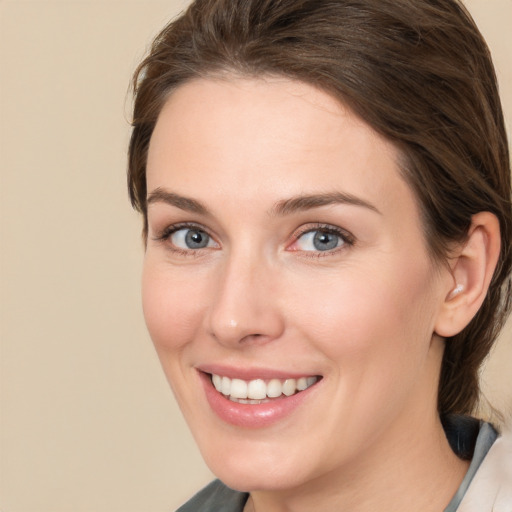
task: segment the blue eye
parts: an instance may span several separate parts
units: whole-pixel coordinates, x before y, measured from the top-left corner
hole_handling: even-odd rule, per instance
[[[342,235],[327,229],[318,229],[314,230],[311,230],[304,233],[298,238],[295,244],[298,250],[305,251],[318,251],[323,252],[332,250],[342,246],[346,243]]]
[[[169,237],[169,239],[173,245],[181,249],[195,250],[215,246],[215,245],[210,236],[205,231],[195,228],[181,228],[173,232]]]

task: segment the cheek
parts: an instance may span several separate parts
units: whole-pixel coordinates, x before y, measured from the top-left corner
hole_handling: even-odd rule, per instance
[[[333,431],[348,416],[355,421],[346,422],[347,435],[352,435],[363,443],[395,418],[401,409],[408,408],[412,396],[423,396],[423,384],[429,371],[429,349],[432,332],[432,314],[434,302],[428,292],[430,274],[424,266],[413,268],[410,262],[408,269],[401,265],[379,267],[379,271],[360,271],[354,268],[349,271],[337,282],[310,287],[307,300],[301,299],[302,328],[310,341],[329,361],[329,375],[334,376],[332,394],[333,413],[330,417]],[[375,418],[379,418],[379,426],[375,426]]]
[[[373,362],[378,371],[384,373],[390,371],[391,366],[385,364],[385,360],[393,360],[393,367],[406,365],[419,357],[424,357],[433,331],[434,303],[433,296],[429,291],[432,281],[432,275],[428,263],[411,262],[409,257],[387,263],[383,261],[359,267],[345,268],[337,280],[319,280],[315,283],[309,283],[307,296],[296,294],[296,309],[301,311],[303,329],[309,331],[309,337],[315,343],[320,343],[322,351],[343,370],[343,365],[349,362]],[[366,370],[362,365],[356,367],[362,371]]]
[[[169,269],[145,260],[143,269],[142,282],[142,301],[144,316],[148,330],[157,350],[172,351],[177,350],[192,340],[201,322],[202,313],[205,294],[205,283],[201,280],[195,280],[186,275],[173,273]]]

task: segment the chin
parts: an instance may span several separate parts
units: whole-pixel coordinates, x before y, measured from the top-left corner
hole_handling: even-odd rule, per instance
[[[263,491],[283,491],[297,487],[315,477],[312,461],[308,461],[303,454],[294,454],[292,449],[285,449],[279,450],[272,446],[262,447],[257,442],[253,445],[247,449],[238,449],[234,446],[224,449],[220,448],[214,453],[202,452],[206,463],[210,469],[224,484],[233,489],[244,492]]]
[[[274,470],[255,470],[255,468],[234,469],[228,468],[210,468],[217,470],[213,472],[224,484],[233,489],[244,492],[265,491],[284,491],[298,487],[307,480],[289,470],[286,471]],[[295,475],[292,478],[291,474]]]

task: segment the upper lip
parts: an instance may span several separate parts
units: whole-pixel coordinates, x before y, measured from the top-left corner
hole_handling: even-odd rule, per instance
[[[273,378],[282,380],[296,378],[317,376],[319,375],[312,372],[282,371],[284,370],[279,369],[252,367],[240,367],[228,366],[220,364],[203,364],[195,367],[197,370],[208,374],[212,374],[249,381],[257,379],[261,379],[268,380]]]

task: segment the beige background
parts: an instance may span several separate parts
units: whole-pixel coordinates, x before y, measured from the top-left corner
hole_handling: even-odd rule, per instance
[[[142,251],[139,234],[139,218],[130,210],[125,189],[125,155],[129,132],[129,99],[127,95],[128,80],[151,38],[167,19],[180,10],[187,1],[69,0],[0,0],[0,234],[1,238],[0,309],[1,348],[0,357],[0,511],[6,512],[160,512],[172,510],[196,489],[210,479],[176,407],[146,333],[140,309],[139,278]],[[472,0],[467,2],[492,47],[498,70],[510,133],[512,118],[512,0]],[[488,396],[501,408],[511,404],[512,328],[508,327],[484,374]]]

